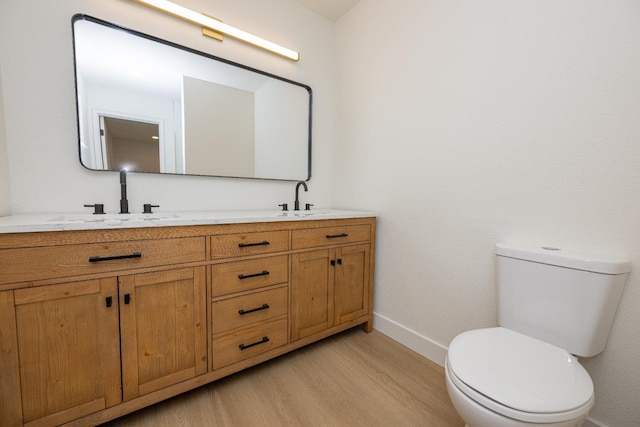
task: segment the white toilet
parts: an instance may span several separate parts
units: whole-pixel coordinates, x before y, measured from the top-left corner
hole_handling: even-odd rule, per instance
[[[541,424],[545,427],[581,426],[594,403],[593,383],[588,373],[577,360],[577,356],[590,357],[603,352],[630,267],[629,262],[617,259],[593,258],[580,254],[567,253],[555,248],[525,248],[500,244],[496,246],[498,297],[498,327],[467,331],[454,338],[450,345],[445,368],[448,393],[455,408],[468,427],[523,427]]]

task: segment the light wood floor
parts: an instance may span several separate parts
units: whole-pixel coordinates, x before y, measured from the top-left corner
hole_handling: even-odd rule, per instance
[[[458,427],[464,424],[451,405],[446,391],[443,368],[376,331],[369,334],[355,328],[174,398],[105,424],[110,427],[149,426],[157,427],[202,426],[329,426],[333,427],[346,426],[415,426]]]

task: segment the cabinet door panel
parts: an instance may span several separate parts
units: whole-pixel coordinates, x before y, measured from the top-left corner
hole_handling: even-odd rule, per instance
[[[2,415],[3,423],[8,427],[23,426],[18,354],[18,346],[16,332],[16,327],[14,295],[13,291],[8,291],[4,292],[0,292],[0,412]]]
[[[352,320],[368,313],[369,265],[369,245],[356,245],[358,246],[344,247],[336,250],[336,257],[339,261],[336,267],[335,290],[335,302],[336,306],[335,313],[337,324],[343,323]]]
[[[124,399],[129,400],[139,396],[204,373],[207,367],[206,350],[206,304],[204,267],[198,267],[120,277],[120,284],[123,376]]]
[[[291,283],[292,301],[291,307],[292,311],[292,341],[326,329],[333,326],[334,316],[333,306],[334,292],[334,272],[330,262],[333,258],[335,251],[326,249],[292,255],[292,279]]]
[[[34,288],[15,291],[15,316],[24,424],[37,420],[49,425],[58,424],[121,403],[120,380],[118,313],[117,301],[107,308],[106,297],[116,298],[116,278],[104,279]]]

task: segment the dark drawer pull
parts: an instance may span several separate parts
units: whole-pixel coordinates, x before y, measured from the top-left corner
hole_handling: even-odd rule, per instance
[[[270,242],[268,241],[261,241],[263,242],[253,243],[239,243],[238,246],[240,248],[250,247],[257,246],[265,246],[270,244]]]
[[[241,274],[237,277],[241,280],[256,277],[269,275],[270,274],[269,271],[263,270],[265,271],[263,271],[259,273],[251,274],[247,275]]]
[[[268,336],[264,336],[260,341],[253,343],[245,345],[246,344],[240,344],[239,346],[240,350],[244,350],[257,345],[269,342],[270,340]]]
[[[126,259],[137,258],[141,258],[142,256],[143,255],[139,252],[134,252],[136,253],[125,255],[113,256],[107,257],[93,256],[89,258],[89,262],[98,262],[114,260]]]
[[[348,234],[346,233],[341,233],[343,234],[333,235],[326,235],[326,238],[329,239],[335,238],[348,237]]]
[[[270,306],[266,303],[261,306],[256,308],[255,308],[247,310],[241,309],[237,312],[241,315],[243,315],[258,311],[263,310],[270,308]]]

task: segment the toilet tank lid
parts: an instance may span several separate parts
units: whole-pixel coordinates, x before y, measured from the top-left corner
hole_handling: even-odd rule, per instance
[[[495,255],[568,268],[604,274],[622,274],[627,273],[631,270],[631,265],[629,261],[625,259],[617,257],[589,254],[572,250],[565,250],[560,248],[547,246],[519,245],[513,245],[505,243],[498,243],[495,248]]]

